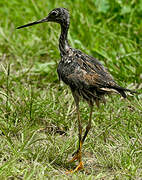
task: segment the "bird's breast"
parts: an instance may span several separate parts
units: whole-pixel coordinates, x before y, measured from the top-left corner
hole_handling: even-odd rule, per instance
[[[79,67],[77,63],[77,62],[71,60],[73,59],[69,58],[66,58],[68,59],[61,60],[58,65],[57,72],[60,80],[61,79],[64,83],[68,84],[70,83],[68,78],[70,74],[75,74],[77,70],[78,68],[79,70]]]

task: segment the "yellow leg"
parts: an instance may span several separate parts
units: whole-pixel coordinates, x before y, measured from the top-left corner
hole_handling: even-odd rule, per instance
[[[73,155],[72,161],[71,159],[70,162],[72,162],[76,160],[79,160],[80,158],[81,151],[83,143],[84,142],[87,135],[91,127],[92,112],[93,110],[93,104],[90,104],[90,115],[88,125],[86,126],[86,130],[84,135],[82,139],[82,126],[80,129],[81,124],[79,123],[80,124],[79,127],[79,147],[76,153],[74,154]],[[80,119],[80,116],[77,117]],[[79,121],[80,123],[80,120]]]
[[[83,164],[82,160],[74,170],[70,170],[66,172],[67,175],[71,173],[74,173],[84,168]]]
[[[78,142],[80,143],[79,148],[80,149],[76,150],[78,151],[73,154],[73,158],[69,161],[70,163],[76,161],[74,160],[78,160],[80,162],[82,158],[82,151],[81,153],[82,145],[82,141]]]
[[[93,108],[93,104],[90,103],[90,115],[88,125],[86,126],[86,130],[84,135],[82,139],[82,144],[84,142],[90,129],[91,129],[91,125],[92,115]]]
[[[79,170],[84,168],[82,160],[82,150],[81,152],[82,148],[82,144],[83,146],[82,140],[78,143],[81,143],[79,145],[79,149],[77,153],[78,154],[74,154],[76,155],[73,157],[74,160],[74,157],[78,160],[79,162],[78,166],[72,171],[75,172]]]
[[[81,149],[78,149],[78,150],[73,157],[72,160],[68,161],[70,162],[74,162],[72,161],[78,160],[79,162],[79,163],[75,169],[74,170],[70,170],[66,172],[66,174],[73,173],[78,171],[84,168],[82,160],[82,154],[81,150],[82,148],[82,144],[83,144],[81,140],[80,143],[79,148]]]
[[[82,154],[82,152],[81,151],[83,142],[82,141],[82,129],[80,117],[79,106],[79,101],[78,97],[74,94],[73,95],[76,103],[76,107],[78,119],[78,128],[79,136],[78,134],[79,140],[79,147],[77,151],[77,153],[76,151],[73,155],[73,158],[69,161],[70,163],[76,160],[80,161],[79,162],[78,166],[73,170],[68,171],[67,173],[72,173],[77,171],[81,169],[83,169]]]
[[[80,117],[79,106],[79,101],[78,96],[77,96],[73,93],[74,98],[76,103],[76,107],[78,116],[78,123],[79,139],[79,147],[76,153],[73,154],[73,158],[68,162],[74,162],[72,161],[78,160],[79,162],[78,166],[73,170],[68,171],[67,174],[70,173],[76,172],[77,171],[81,169],[83,169],[82,154],[82,148],[83,142],[84,142],[87,135],[91,127],[92,112],[93,108],[93,103],[91,102],[89,103],[90,107],[90,115],[88,124],[86,128],[85,134],[84,135],[82,139],[82,129]]]
[[[70,171],[70,173],[73,173],[78,171],[84,168],[83,162],[81,162],[83,161],[79,162],[78,166],[73,170]]]

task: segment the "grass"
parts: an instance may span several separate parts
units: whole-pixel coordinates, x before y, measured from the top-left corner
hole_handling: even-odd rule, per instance
[[[21,1],[15,0],[11,1],[3,0],[0,4],[0,12],[1,16],[0,27],[0,100],[1,104],[0,109],[0,179],[97,179],[142,179],[142,98],[141,94],[142,82],[142,53],[141,49],[142,43],[141,18],[142,8],[141,1],[127,1],[91,0],[87,1],[79,0],[69,1],[65,2],[61,1],[51,1],[47,0],[37,1],[31,0]],[[101,105],[101,109],[94,108],[92,128],[84,144],[83,151],[83,159],[85,163],[85,168],[83,171],[69,175],[65,175],[66,169],[74,168],[76,164],[68,164],[67,162],[78,145],[77,119],[74,110],[74,102],[68,87],[63,84],[59,84],[57,76],[56,70],[60,57],[58,49],[59,25],[51,23],[39,25],[16,31],[16,27],[44,17],[55,7],[65,7],[69,9],[71,14],[71,23],[69,35],[69,39],[71,46],[79,49],[99,59],[109,70],[120,85],[133,89],[137,89],[139,93],[133,97],[129,96],[127,100],[122,100],[118,94],[112,97],[107,97],[107,105]],[[88,118],[89,110],[86,103],[81,102],[81,116],[84,128]]]

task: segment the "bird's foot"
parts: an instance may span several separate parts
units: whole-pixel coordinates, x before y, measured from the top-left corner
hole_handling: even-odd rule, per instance
[[[82,151],[78,150],[76,152],[72,154],[73,158],[68,162],[70,163],[74,162],[76,160],[80,160],[81,158],[81,152]]]
[[[83,169],[84,167],[83,163],[84,162],[80,161],[77,167],[73,170],[71,171],[76,172],[79,170]]]
[[[83,162],[81,160],[78,165],[74,170],[70,170],[65,173],[67,174],[74,173],[84,168]]]

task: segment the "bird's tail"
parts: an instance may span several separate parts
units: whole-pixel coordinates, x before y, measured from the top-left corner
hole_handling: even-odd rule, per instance
[[[122,86],[118,86],[113,88],[118,91],[122,96],[122,97],[126,98],[127,96],[125,92],[131,92],[129,93],[133,94],[137,92],[126,88],[120,87]]]

